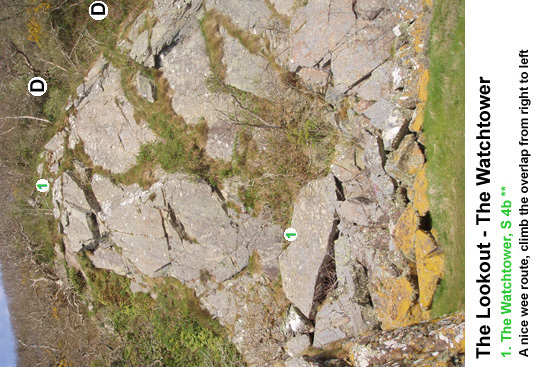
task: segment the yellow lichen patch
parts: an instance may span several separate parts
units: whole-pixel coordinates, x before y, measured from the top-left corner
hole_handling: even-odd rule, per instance
[[[436,243],[433,237],[428,233],[419,229],[415,235],[415,251],[419,290],[419,302],[423,310],[429,310],[432,304],[432,299],[439,280],[443,277],[444,271],[444,257],[443,253]]]
[[[428,182],[426,176],[426,164],[423,168],[415,178],[414,181],[414,193],[413,206],[420,216],[425,216],[429,210],[429,201],[427,192],[428,188]]]
[[[410,282],[406,277],[402,277],[395,279],[390,279],[386,282],[382,284],[381,288],[375,292],[377,296],[376,309],[377,315],[382,324],[382,329],[387,330],[416,323],[421,320],[421,315],[420,308],[415,303],[416,291]]]
[[[431,315],[431,311],[427,310],[421,310],[421,317],[422,321],[427,321],[432,319]]]
[[[413,206],[409,204],[398,220],[393,234],[394,242],[397,247],[406,257],[412,261],[415,259],[414,236],[419,224],[419,219],[415,213]]]
[[[428,85],[430,77],[429,74],[429,70],[426,69],[422,71],[422,72],[419,83],[419,100],[423,103],[427,102],[428,96]]]
[[[413,132],[419,132],[422,130],[424,119],[424,111],[425,107],[423,102],[422,102],[418,104],[418,105],[415,118],[411,121],[409,126],[409,130]]]
[[[429,71],[422,66],[419,71],[420,75],[419,81],[418,96],[419,102],[416,113],[416,117],[412,121],[409,126],[410,131],[415,132],[419,132],[423,129],[425,107],[428,97],[428,85],[430,77],[429,75]]]

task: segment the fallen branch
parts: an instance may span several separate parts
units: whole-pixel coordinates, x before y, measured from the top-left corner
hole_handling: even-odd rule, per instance
[[[32,116],[15,116],[11,117],[0,117],[0,120],[19,119],[28,119],[35,120],[43,122],[48,122],[46,123],[52,124],[52,122],[46,119],[41,118]]]

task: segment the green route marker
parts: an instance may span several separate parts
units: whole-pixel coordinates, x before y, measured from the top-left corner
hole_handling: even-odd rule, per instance
[[[36,187],[39,192],[41,192],[45,193],[49,191],[49,182],[45,179],[39,179],[36,183]]]
[[[285,239],[290,242],[295,240],[297,238],[297,234],[296,230],[292,228],[289,228],[285,230],[284,235]]]

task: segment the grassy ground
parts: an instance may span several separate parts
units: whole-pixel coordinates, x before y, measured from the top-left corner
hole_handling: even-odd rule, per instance
[[[429,190],[433,228],[446,256],[446,269],[444,278],[438,287],[433,302],[433,317],[464,309],[465,295],[464,270],[464,192],[465,188],[464,177],[464,118],[465,98],[464,94],[465,52],[464,0],[440,1],[435,2],[429,51],[430,55],[430,80],[428,90],[429,95],[425,115],[424,131],[426,132]]]

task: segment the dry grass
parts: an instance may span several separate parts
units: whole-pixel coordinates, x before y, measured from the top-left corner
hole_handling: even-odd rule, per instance
[[[207,54],[209,58],[211,71],[220,80],[224,80],[226,76],[226,67],[223,62],[224,51],[223,50],[223,37],[220,31],[220,26],[215,18],[215,14],[212,10],[205,14],[205,16],[201,22],[201,30],[206,43]]]

